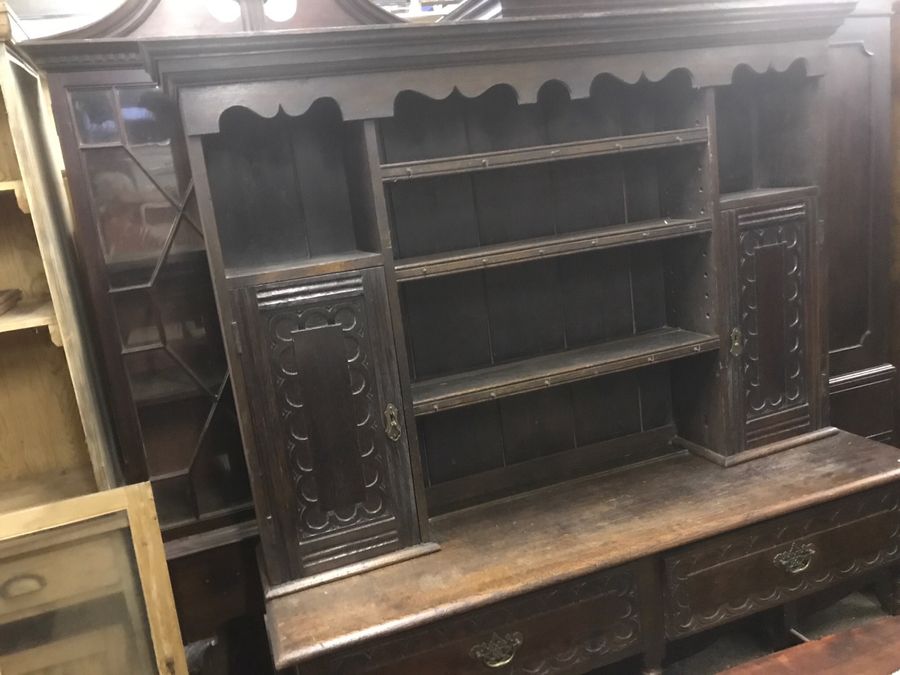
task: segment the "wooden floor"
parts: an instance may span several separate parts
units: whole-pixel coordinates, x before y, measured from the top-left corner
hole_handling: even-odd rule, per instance
[[[886,617],[846,631],[841,632],[788,649],[725,671],[723,675],[887,675],[900,671],[900,617]]]

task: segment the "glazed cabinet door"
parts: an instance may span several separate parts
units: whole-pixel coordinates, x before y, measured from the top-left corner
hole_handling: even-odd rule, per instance
[[[265,559],[285,561],[284,579],[270,578],[271,584],[312,575],[392,552],[416,542],[417,534],[409,459],[383,269],[372,269],[248,287],[234,291],[237,342],[255,446],[260,449],[261,482],[280,536],[264,545]]]
[[[816,310],[814,268],[810,261],[816,218],[815,197],[748,206],[723,213],[725,221],[734,236],[736,247],[737,299],[736,323],[731,332],[731,355],[735,358],[740,383],[738,395],[743,423],[741,448],[752,448],[805,433],[819,426],[818,323]]]

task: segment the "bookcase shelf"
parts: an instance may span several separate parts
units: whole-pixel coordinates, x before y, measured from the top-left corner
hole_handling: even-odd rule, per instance
[[[55,322],[56,318],[51,300],[47,297],[32,301],[23,302],[0,316],[0,333],[12,332],[28,329],[52,326]]]
[[[406,259],[395,265],[397,279],[402,282],[518,263],[593,250],[598,250],[644,242],[657,241],[710,232],[712,227],[710,219],[682,219],[669,218],[651,221],[645,221],[618,226],[604,227],[534,239]]]
[[[500,151],[486,152],[432,159],[381,165],[382,180],[392,182],[538,164],[665,148],[707,143],[709,136],[708,128],[703,127],[688,128],[583,141],[551,144]]]
[[[423,415],[479,403],[502,397],[523,393],[652,364],[665,362],[697,354],[717,350],[719,337],[668,327],[622,339],[451,375],[417,382],[412,385],[415,415]]]

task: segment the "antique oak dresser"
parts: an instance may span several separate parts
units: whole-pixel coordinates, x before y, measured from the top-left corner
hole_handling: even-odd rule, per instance
[[[208,37],[35,44],[28,52],[44,67],[64,59],[131,60],[137,48],[150,78],[178,108],[156,108],[170,122],[168,138],[184,137],[189,171],[174,176],[178,223],[161,247],[188,257],[201,229],[230,378],[216,380],[215,398],[233,390],[256,516],[269,638],[276,667],[306,673],[577,673],[634,656],[655,673],[668,643],[842,583],[891,573],[900,556],[900,450],[829,426],[825,224],[843,196],[827,194],[829,40],[856,6],[837,0],[701,3],[611,0],[568,4],[577,14],[533,18],[544,2],[505,2],[503,20],[430,25],[390,25]],[[95,156],[108,149],[102,195],[105,228],[133,207],[122,168],[143,145],[108,140],[95,90],[85,87],[62,94],[81,101],[70,121]],[[118,296],[145,289],[161,272],[123,258],[114,270]]]

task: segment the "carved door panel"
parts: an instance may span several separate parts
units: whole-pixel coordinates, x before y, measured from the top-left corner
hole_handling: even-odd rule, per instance
[[[815,220],[815,201],[803,200],[748,207],[731,212],[727,219],[732,225],[737,247],[737,324],[731,335],[731,351],[737,362],[741,381],[740,394],[744,422],[742,446],[746,448],[762,445],[806,432],[814,428],[817,419],[815,387],[817,379],[812,342],[815,336],[812,268],[809,263],[812,224]]]
[[[278,518],[282,541],[268,541],[268,547],[286,547],[270,557],[288,560],[286,579],[269,579],[275,584],[368,559],[416,543],[417,533],[406,437],[383,272],[379,267],[352,272],[235,290],[242,370],[255,444],[265,461],[267,501],[274,504],[270,518]]]

